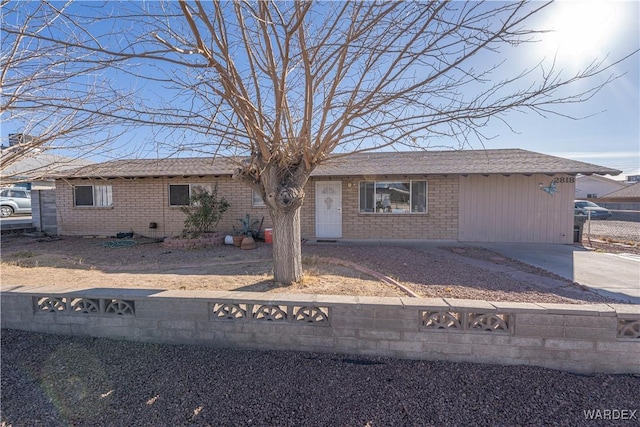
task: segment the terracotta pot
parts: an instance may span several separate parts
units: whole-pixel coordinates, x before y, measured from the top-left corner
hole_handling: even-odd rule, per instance
[[[252,237],[248,236],[243,239],[241,244],[241,248],[247,250],[252,249],[256,249],[257,247],[255,241]]]
[[[234,235],[233,238],[233,242],[234,246],[238,247],[242,247],[241,246],[243,239],[247,236],[241,235]]]

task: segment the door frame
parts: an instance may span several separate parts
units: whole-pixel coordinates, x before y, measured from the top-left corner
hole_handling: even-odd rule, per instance
[[[330,180],[332,181],[316,181],[314,189],[315,191],[314,198],[314,202],[315,232],[316,238],[342,238],[342,208],[343,202],[342,197],[342,181]],[[325,236],[319,234],[319,218],[320,216],[318,211],[319,207],[318,198],[319,193],[318,190],[319,185],[326,183],[338,184],[340,199],[340,206],[337,207],[337,212],[339,216],[340,224],[340,231],[339,235],[323,235]]]

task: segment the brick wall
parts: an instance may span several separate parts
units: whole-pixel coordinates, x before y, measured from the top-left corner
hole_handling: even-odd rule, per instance
[[[231,233],[233,226],[239,227],[238,219],[249,213],[251,217],[259,220],[264,217],[263,229],[273,226],[266,207],[251,207],[251,189],[241,182],[227,177],[164,178],[149,178],[97,180],[60,180],[56,182],[56,193],[58,232],[62,235],[113,235],[119,232],[134,232],[155,237],[175,236],[181,233],[185,216],[178,207],[170,207],[168,201],[169,184],[218,184],[218,197],[224,197],[231,205],[218,226],[218,232]],[[343,237],[349,239],[400,238],[456,240],[458,230],[458,177],[431,176],[414,178],[428,180],[428,212],[415,214],[383,214],[359,212],[359,184],[365,178],[333,178],[342,182],[342,205]],[[113,206],[108,208],[74,207],[73,185],[111,185],[113,190]],[[303,238],[315,238],[315,183],[326,179],[311,179],[305,187],[305,200],[301,210],[301,234]],[[386,176],[378,178],[388,181],[412,179],[405,176]],[[156,231],[149,229],[150,221],[159,224]]]
[[[344,296],[259,294],[236,292],[105,289],[67,289],[62,293],[42,287],[22,287],[0,294],[2,327],[57,334],[83,335],[159,343],[193,344],[245,349],[284,350],[376,355],[400,358],[459,361],[510,365],[524,364],[584,373],[600,372],[640,374],[640,337],[637,326],[640,321],[640,305],[583,305],[537,304],[441,299],[355,297]]]
[[[231,233],[234,226],[239,227],[238,219],[249,213],[253,219],[261,220],[264,216],[263,228],[271,226],[271,222],[267,209],[263,207],[251,207],[251,188],[229,177],[159,178],[148,178],[97,180],[68,180],[56,182],[56,201],[58,209],[58,225],[59,235],[113,235],[119,232],[133,231],[140,234],[157,237],[181,235],[185,217],[178,207],[169,206],[168,193],[170,184],[199,184],[211,186],[218,184],[218,198],[223,197],[232,205],[223,215],[217,230],[224,233]],[[73,185],[112,185],[113,204],[110,208],[74,207]],[[148,227],[151,222],[157,223],[158,227],[155,231]]]
[[[445,177],[441,176],[418,177],[389,175],[391,176],[359,178],[350,177],[333,179],[342,181],[342,204],[343,238],[352,239],[417,239],[456,240],[458,232],[458,176]],[[411,179],[418,180],[426,180],[428,184],[428,213],[399,214],[381,213],[359,213],[359,183],[366,180],[391,181],[407,181]],[[317,178],[310,181],[305,191],[307,196],[302,215],[303,219],[301,228],[303,237],[315,237],[315,231],[315,182],[327,179]]]

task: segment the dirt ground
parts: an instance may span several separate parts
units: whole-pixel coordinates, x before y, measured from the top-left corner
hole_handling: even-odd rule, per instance
[[[259,243],[256,250],[242,250],[231,245],[194,250],[166,248],[161,243],[135,236],[134,241],[75,237],[43,238],[8,235],[1,238],[1,289],[24,285],[38,285],[81,288],[130,288],[196,290],[226,290],[280,293],[308,293],[334,295],[407,296],[403,290],[351,266],[339,265],[336,260],[348,261],[390,277],[420,296],[477,299],[501,301],[578,303],[607,302],[605,298],[585,291],[565,280],[531,266],[508,259],[483,248],[471,246],[439,248],[431,250],[399,246],[391,247],[331,244],[303,244],[303,264],[305,276],[301,282],[290,286],[282,286],[272,280],[272,253],[270,245]],[[514,279],[512,272],[526,273],[527,280]],[[538,286],[537,281],[545,282],[546,286]]]

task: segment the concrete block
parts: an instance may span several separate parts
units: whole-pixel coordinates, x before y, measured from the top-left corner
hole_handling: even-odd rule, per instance
[[[567,327],[563,330],[565,330],[564,337],[569,338],[591,340],[608,340],[615,341],[617,333],[616,329],[594,328],[571,327]]]
[[[435,310],[440,311],[449,309],[449,304],[446,303],[444,299],[440,298],[413,298],[403,297],[399,299],[403,305],[407,308],[414,308],[424,310]]]
[[[564,327],[560,326],[531,325],[523,325],[519,323],[515,327],[515,337],[523,337],[546,338],[564,338]]]
[[[390,331],[368,330],[363,330],[359,332],[359,337],[365,339],[373,339],[396,340],[401,340],[401,332],[397,331]]]
[[[317,336],[334,336],[333,328],[323,324],[297,324],[275,324],[275,331],[278,333],[285,334],[287,333],[295,335],[296,334],[302,335]]]
[[[368,305],[378,307],[383,307],[387,306],[392,307],[403,307],[402,303],[399,297],[385,297],[363,296],[358,296],[358,305]]]
[[[192,318],[199,315],[204,318],[207,318],[209,310],[209,305],[207,301],[200,301],[196,302],[189,300],[185,301],[177,300],[143,300],[136,302],[136,316],[155,317],[170,313],[174,313],[179,316],[188,316]]]
[[[477,300],[472,300],[449,298],[444,298],[445,303],[449,305],[451,310],[461,310],[475,312],[473,311],[484,312],[495,312],[495,307],[490,303],[485,301]]]
[[[393,319],[387,318],[381,319],[375,318],[373,326],[374,328],[380,330],[394,330],[409,331],[418,330],[420,325],[417,318],[409,319]]]
[[[624,317],[628,316],[634,318],[640,318],[640,304],[608,304],[608,306],[616,312],[619,316],[624,315]]]
[[[193,340],[197,333],[193,330],[181,329],[171,329],[171,334],[173,342],[186,344],[190,344]]]
[[[339,306],[333,307],[332,313],[332,317],[349,317],[366,318],[373,319],[374,315],[375,307],[373,306],[356,305],[350,306],[345,305],[343,306]]]
[[[457,344],[478,345],[509,346],[518,347],[522,346],[531,347],[543,347],[543,338],[533,338],[515,337],[507,335],[500,335],[489,333],[474,334],[472,333],[451,333],[448,337],[448,342]]]
[[[597,363],[601,363],[604,361],[611,363],[617,363],[619,354],[611,352],[603,352],[583,350],[570,350],[568,354],[568,358],[575,361]]]
[[[332,334],[334,337],[349,338],[356,338],[359,336],[360,330],[356,329],[348,328],[339,328],[334,326],[330,329]]]
[[[415,321],[419,316],[419,310],[409,309],[403,309],[405,308],[394,306],[396,307],[375,307],[374,313],[375,319],[397,319],[410,320]]]
[[[544,347],[549,349],[556,350],[595,350],[595,342],[588,340],[576,340],[554,339],[544,339]]]
[[[279,331],[284,334],[287,333],[296,333],[289,330],[285,329],[288,328],[294,327],[283,321],[279,322],[273,322],[263,321],[259,322],[255,321],[250,322],[242,322],[242,326],[241,331],[248,334],[273,334]]]
[[[214,330],[223,332],[234,333],[242,333],[244,327],[245,321],[223,320],[218,321],[202,322],[196,322],[199,330],[208,330],[212,331]],[[208,326],[204,325],[208,324]]]
[[[619,363],[623,363],[629,365],[635,365],[640,367],[640,352],[619,352],[618,355],[618,361]]]
[[[517,347],[494,345],[479,345],[475,344],[471,346],[471,352],[472,354],[482,358],[489,358],[492,360],[495,358],[501,357],[508,358],[512,359],[518,357],[518,351],[519,351]]]
[[[596,350],[601,351],[629,352],[634,353],[640,354],[640,339],[635,341],[596,341]]]
[[[584,316],[574,315],[576,316],[564,316],[564,323],[565,327],[573,327],[596,328],[602,328],[611,329],[615,330],[617,326],[617,319],[614,317],[606,317]]]
[[[356,338],[343,337],[339,337],[334,339],[335,350],[340,352],[341,351],[348,351],[352,349],[356,349],[360,340]]]
[[[157,323],[159,328],[168,329],[193,330],[192,331],[196,329],[196,322],[189,320],[161,320]]]
[[[136,329],[157,328],[159,320],[153,319],[141,319],[136,317],[136,318],[133,325]]]
[[[327,348],[332,348],[334,344],[334,338],[330,337],[324,337],[302,336],[293,336],[293,343],[297,345],[312,346]]]
[[[80,324],[84,325],[89,324],[94,316],[86,314],[88,315],[54,315],[56,316],[53,320],[58,324]]]
[[[532,303],[510,302],[496,302],[490,301],[489,303],[493,306],[497,312],[504,313],[532,313],[544,314],[545,310],[540,305]]]
[[[472,355],[472,348],[470,345],[462,344],[456,344],[446,343],[442,344],[428,343],[423,343],[422,345],[423,351],[433,353],[452,355]]]
[[[423,343],[421,342],[394,341],[389,343],[389,349],[393,351],[401,351],[420,352],[424,351]]]
[[[58,316],[57,314],[49,313],[38,313],[33,315],[32,320],[33,324],[51,324],[56,323],[55,318],[54,316]]]
[[[402,331],[401,334],[401,340],[408,341],[422,342],[429,343],[447,343],[450,335],[452,334],[439,330],[425,330],[420,332]]]
[[[351,306],[359,303],[359,299],[357,296],[341,295],[316,295],[314,299],[316,303],[321,305],[340,306]],[[301,301],[305,301],[304,296],[298,295],[297,300]],[[278,296],[285,294],[274,294],[278,299]]]
[[[555,350],[540,348],[518,347],[517,357],[526,362],[530,362],[536,360],[549,360],[560,361],[568,359],[568,350]]]
[[[373,319],[369,318],[362,318],[346,316],[337,316],[333,315],[331,322],[333,327],[342,328],[346,328],[367,329],[375,327]]]
[[[8,312],[12,312],[33,311],[33,301],[31,297],[17,294],[12,294],[4,292],[0,294],[0,308],[2,313]]]
[[[568,304],[542,303],[538,304],[550,314],[553,314],[591,316],[599,316],[601,311],[607,312],[611,309],[608,306],[599,304],[590,305]]]
[[[564,325],[564,319],[562,315],[554,314],[536,314],[520,313],[515,315],[516,328],[518,328],[522,325],[529,325],[552,326],[560,326]]]
[[[122,316],[110,315],[108,316],[92,316],[90,322],[91,325],[95,325],[101,327],[114,327],[133,326],[135,323],[135,316]]]

